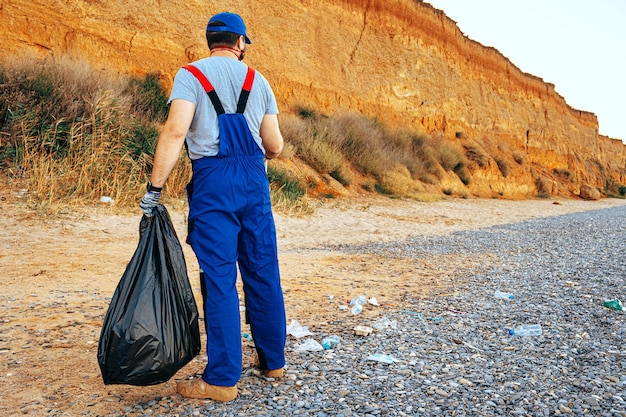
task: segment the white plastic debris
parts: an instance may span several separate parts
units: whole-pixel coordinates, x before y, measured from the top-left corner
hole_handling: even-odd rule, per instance
[[[376,297],[372,297],[368,299],[369,304],[376,306],[381,306],[376,298]]]
[[[100,202],[104,203],[113,204],[114,202],[114,201],[111,197],[107,196],[102,196],[100,200]]]
[[[376,361],[389,364],[393,364],[394,362],[398,362],[400,361],[387,354],[370,354],[367,359],[370,360]]]
[[[300,338],[306,336],[310,336],[314,334],[308,330],[308,327],[304,326],[303,326],[296,320],[291,320],[291,322],[287,327],[287,334],[291,335],[299,339]]]
[[[396,328],[397,330],[397,321],[395,320],[391,321],[386,317],[382,317],[374,322],[372,326],[375,329],[380,331],[390,327],[395,330]]]
[[[373,329],[371,327],[367,326],[359,326],[361,325],[354,327],[355,334],[361,336],[367,336],[372,333]]]
[[[298,344],[298,343],[295,344],[296,352],[301,353],[311,352],[316,351],[322,351],[325,349],[324,348],[320,343],[313,339],[306,339],[302,344]]]

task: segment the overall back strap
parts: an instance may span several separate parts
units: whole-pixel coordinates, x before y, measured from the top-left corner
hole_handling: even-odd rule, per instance
[[[196,67],[192,65],[187,65],[182,67],[191,72],[198,80],[201,84],[205,91],[208,95],[214,107],[217,114],[220,115],[225,113],[224,109],[218,96],[214,88],[210,82],[202,72]]]
[[[225,113],[224,109],[218,96],[213,86],[203,73],[196,67],[190,64],[182,67],[192,73],[198,80],[208,95],[213,105],[218,116]],[[255,76],[255,70],[249,67],[248,69],[238,101],[236,113],[244,114],[243,113],[245,109],[254,80]]]
[[[248,67],[248,69],[244,83],[239,98],[237,106],[237,113],[243,114],[247,103],[248,99],[254,80],[255,72],[252,68]]]

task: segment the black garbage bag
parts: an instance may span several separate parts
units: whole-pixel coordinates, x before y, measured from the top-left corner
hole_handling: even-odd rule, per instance
[[[159,204],[154,210],[154,216],[143,216],[139,226],[140,237],[138,246],[118,284],[104,319],[97,354],[102,376],[105,384],[152,385],[165,382],[200,352],[200,338],[197,308],[188,277],[182,248],[166,208]]]

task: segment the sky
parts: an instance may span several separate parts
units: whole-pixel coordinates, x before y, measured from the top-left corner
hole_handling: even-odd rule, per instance
[[[555,85],[555,89],[571,107],[593,113],[598,117],[599,133],[626,142],[626,0],[424,0],[436,8],[444,11],[446,15],[456,22],[460,30],[469,38],[498,50],[522,71],[533,75]]]

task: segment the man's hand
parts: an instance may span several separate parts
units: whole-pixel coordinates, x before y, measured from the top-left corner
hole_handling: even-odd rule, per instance
[[[144,214],[148,216],[152,216],[154,207],[158,205],[160,198],[162,192],[156,191],[147,191],[139,204],[140,207]]]

